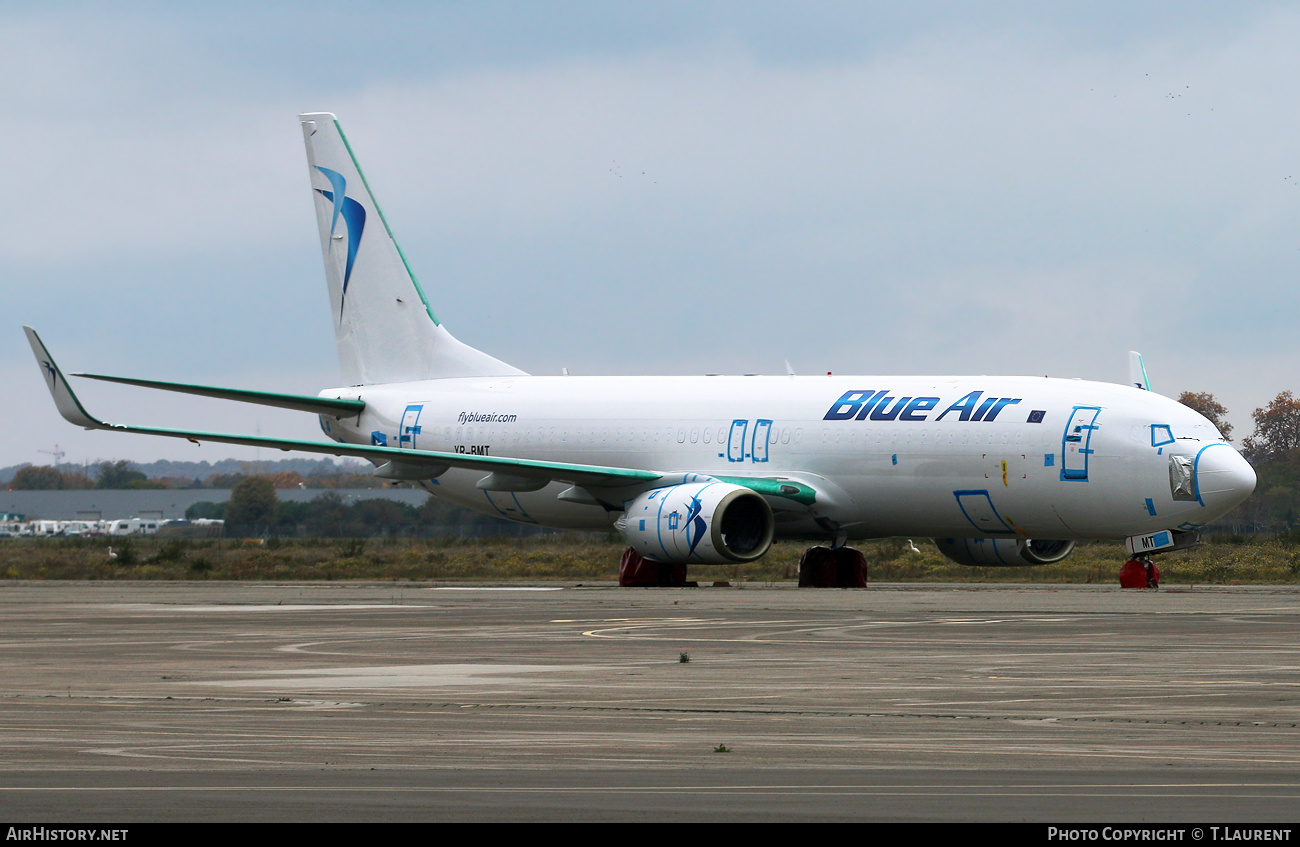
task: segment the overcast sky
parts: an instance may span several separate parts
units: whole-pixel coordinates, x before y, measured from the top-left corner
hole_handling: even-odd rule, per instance
[[[1239,440],[1251,431],[1250,411],[1300,383],[1297,286],[1300,253],[1300,10],[1288,3],[554,2],[522,2],[322,3],[0,3],[0,151],[7,166],[0,236],[0,374],[7,403],[0,464],[47,463],[57,442],[70,460],[253,457],[228,446],[83,432],[58,418],[19,327],[35,325],[64,369],[307,393],[340,383],[297,113],[335,111],[439,317],[462,340],[534,374],[768,372],[895,374],[1012,373],[1126,381],[1128,349],[1140,350],[1158,392],[1211,391],[1227,406]],[[91,411],[108,420],[318,438],[314,417],[91,383],[80,387]]]

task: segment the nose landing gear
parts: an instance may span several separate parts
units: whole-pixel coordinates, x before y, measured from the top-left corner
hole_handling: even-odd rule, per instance
[[[1140,555],[1126,562],[1120,570],[1119,580],[1122,588],[1154,589],[1159,587],[1160,571],[1149,555]]]

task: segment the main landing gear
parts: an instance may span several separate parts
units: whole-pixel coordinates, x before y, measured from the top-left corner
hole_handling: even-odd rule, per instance
[[[799,562],[799,587],[837,588],[867,587],[868,570],[865,558],[861,552],[855,548],[842,546],[833,549],[823,546],[814,546],[805,551]]]
[[[665,564],[646,560],[631,547],[627,547],[621,558],[619,569],[619,585],[623,587],[682,587],[686,585],[687,566],[683,564]]]
[[[1140,555],[1124,563],[1120,571],[1119,580],[1122,588],[1154,589],[1159,587],[1160,571],[1149,555]]]
[[[799,587],[836,588],[866,588],[868,579],[868,570],[865,558],[858,549],[850,547],[840,547],[833,549],[823,546],[815,546],[805,551],[799,562]],[[682,587],[686,585],[687,566],[680,564],[665,564],[646,560],[630,546],[622,555],[619,567],[619,585],[623,587]]]

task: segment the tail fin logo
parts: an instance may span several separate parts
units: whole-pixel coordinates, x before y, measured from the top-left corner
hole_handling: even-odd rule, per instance
[[[364,206],[353,198],[346,196],[346,179],[339,173],[333,170],[318,166],[317,168],[329,181],[333,190],[315,189],[324,197],[333,203],[333,210],[330,233],[330,250],[332,251],[339,219],[342,218],[346,226],[348,244],[340,307],[340,320],[342,316],[351,275],[362,236],[365,228],[366,212]]]

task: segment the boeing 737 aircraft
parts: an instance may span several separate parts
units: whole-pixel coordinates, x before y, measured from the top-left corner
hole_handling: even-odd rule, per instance
[[[1192,545],[1199,529],[1243,501],[1255,487],[1255,472],[1205,417],[1149,389],[1139,363],[1133,385],[1027,377],[891,376],[792,376],[606,377],[533,376],[456,340],[444,326],[397,245],[334,114],[300,115],[345,388],[291,395],[86,374],[89,378],[292,409],[318,415],[326,442],[103,423],[86,411],[35,331],[25,330],[58,409],[68,421],[89,428],[366,458],[382,479],[415,481],[441,498],[514,521],[585,530],[617,529],[629,541],[631,563],[671,566],[749,562],[763,556],[775,539],[805,539],[853,554],[850,540],[895,536],[932,537],[945,556],[967,565],[1045,564],[1065,558],[1079,539],[1125,540],[1137,558]]]

